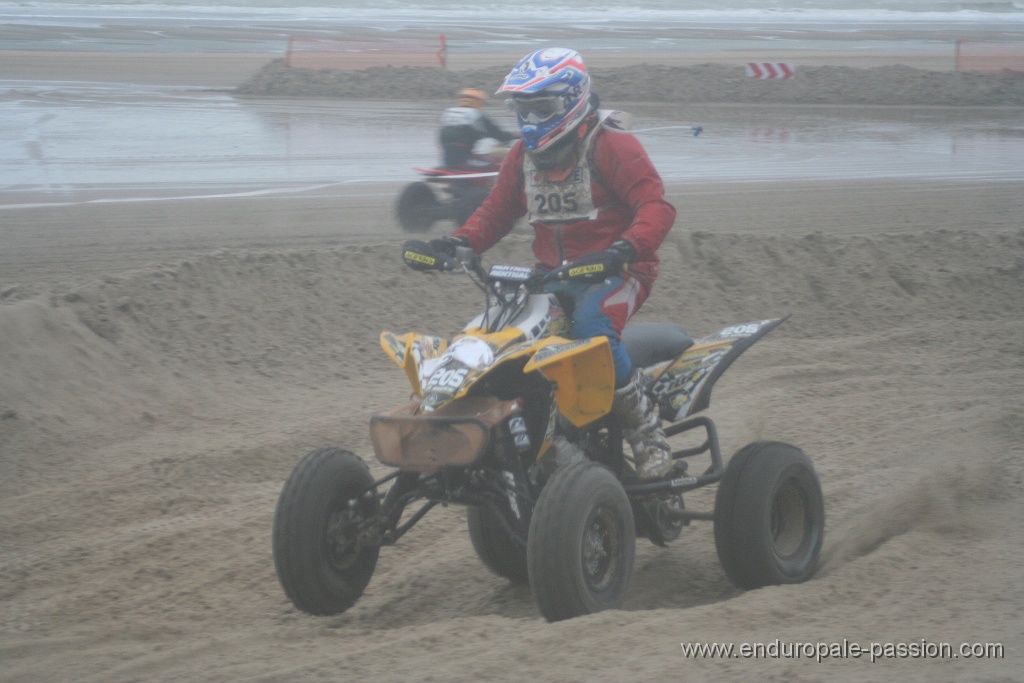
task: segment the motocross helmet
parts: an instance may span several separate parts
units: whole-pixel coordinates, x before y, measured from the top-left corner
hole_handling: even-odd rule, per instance
[[[517,120],[526,148],[534,154],[541,154],[569,135],[590,112],[590,77],[579,53],[567,48],[548,48],[531,53],[516,64],[496,93],[510,95],[511,108],[516,112]]]
[[[458,106],[475,108],[479,109],[483,108],[488,97],[486,93],[478,89],[466,88],[459,91],[456,96],[456,101]]]

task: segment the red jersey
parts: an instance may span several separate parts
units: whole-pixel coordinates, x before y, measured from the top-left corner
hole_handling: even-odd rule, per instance
[[[638,139],[626,132],[600,126],[582,144],[586,151],[569,172],[555,179],[534,167],[521,140],[515,144],[504,160],[494,187],[480,208],[452,235],[468,239],[475,253],[483,253],[511,231],[517,220],[526,215],[535,232],[533,251],[540,264],[552,269],[586,254],[607,249],[616,239],[625,238],[636,248],[638,257],[628,269],[649,291],[657,274],[659,260],[656,252],[675,221],[676,209],[665,199],[663,182]]]

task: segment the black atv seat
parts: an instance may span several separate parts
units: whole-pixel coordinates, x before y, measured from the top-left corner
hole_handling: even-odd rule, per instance
[[[623,331],[621,338],[628,354],[636,367],[644,367],[677,357],[695,342],[680,325],[671,323],[639,322],[628,324]]]

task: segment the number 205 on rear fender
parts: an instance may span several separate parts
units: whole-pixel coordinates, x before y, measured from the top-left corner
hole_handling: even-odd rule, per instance
[[[652,390],[658,401],[663,419],[673,423],[709,407],[711,392],[714,384],[735,359],[761,338],[788,318],[783,318],[732,325],[709,337],[698,339],[676,359],[647,370],[654,379]]]

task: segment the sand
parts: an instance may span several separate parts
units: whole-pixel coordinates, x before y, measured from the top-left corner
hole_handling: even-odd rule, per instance
[[[980,74],[921,69],[899,64],[865,67],[835,66],[794,66],[795,77],[788,79],[757,79],[749,77],[743,65],[711,63],[687,65],[643,63],[590,68],[594,89],[604,103],[624,107],[646,102],[688,104],[782,104],[918,106],[1024,106],[1024,77],[1016,74]],[[381,100],[434,99],[456,92],[467,83],[487,87],[501,83],[508,70],[507,65],[461,71],[424,67],[379,67],[358,71],[288,68],[283,59],[273,60],[232,92],[243,98],[291,97]]]
[[[963,180],[689,184],[667,189],[681,216],[662,248],[663,273],[639,319],[679,321],[698,336],[732,323],[790,314],[794,317],[747,353],[719,382],[711,408],[727,454],[758,438],[796,443],[812,457],[824,487],[828,523],[821,569],[808,584],[743,592],[730,585],[716,559],[711,524],[696,522],[667,550],[639,541],[635,575],[623,609],[550,625],[541,619],[528,591],[493,576],[473,555],[460,508],[436,509],[395,547],[386,548],[365,596],[345,615],[318,619],[295,611],[276,582],[270,551],[270,524],[281,484],[303,453],[326,444],[349,448],[373,461],[366,428],[370,414],[405,401],[407,385],[376,344],[381,328],[451,334],[474,314],[480,298],[464,279],[413,274],[396,257],[402,235],[378,194],[109,204],[6,210],[0,214],[0,645],[0,681],[651,681],[817,680],[1022,681],[1024,430],[1024,190],[1019,183]],[[1002,643],[1003,657],[891,658],[685,658],[679,643],[923,643]],[[490,261],[529,262],[529,237],[520,230],[487,256]],[[232,71],[202,79],[239,84],[251,75]],[[711,504],[707,490],[687,501],[698,510]]]

